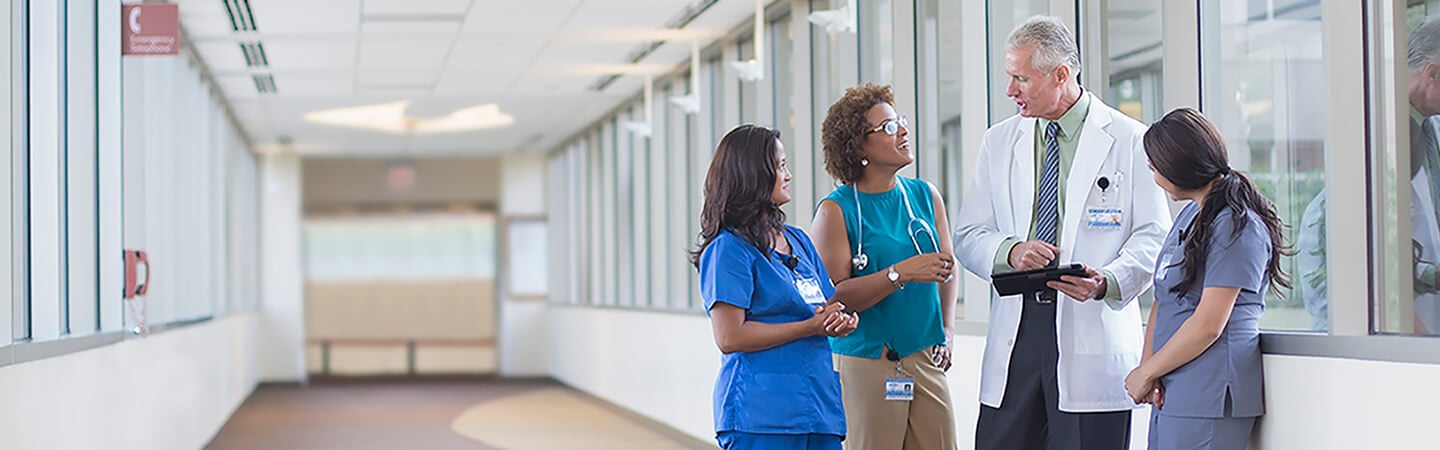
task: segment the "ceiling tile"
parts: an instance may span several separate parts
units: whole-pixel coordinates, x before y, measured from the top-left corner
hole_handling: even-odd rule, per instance
[[[243,72],[248,70],[247,62],[238,42],[227,40],[213,40],[192,43],[194,49],[199,53],[211,70],[218,73],[231,72]],[[266,54],[268,58],[268,48]]]
[[[222,3],[212,0],[170,0],[181,5],[182,23],[201,57],[210,65],[245,132],[259,146],[275,146],[278,138],[294,139],[289,148],[332,154],[400,155],[505,153],[520,150],[545,151],[620,105],[638,98],[643,77],[625,75],[601,93],[588,90],[603,68],[585,66],[620,64],[637,45],[636,31],[656,29],[694,0],[530,0],[521,7],[499,7],[490,2],[456,0],[250,0],[260,33],[234,33]],[[464,107],[494,103],[516,119],[515,125],[503,129],[422,136],[401,136],[304,122],[306,112],[390,102],[409,99],[416,115],[436,116]],[[732,0],[716,3],[686,29],[723,33],[733,29],[753,12],[753,2]],[[279,94],[258,96],[237,41],[263,41],[271,67],[262,71],[274,74]],[[688,57],[689,43],[671,42],[647,57],[646,63],[671,68]]]
[[[357,85],[362,88],[379,87],[391,87],[402,86],[411,87],[424,86],[428,88],[435,83],[436,75],[433,71],[361,71],[357,77]]]
[[[339,72],[332,74],[275,74],[275,82],[280,94],[289,97],[320,97],[347,96],[353,94],[355,90],[355,84],[353,74],[346,72]]]
[[[227,75],[225,76],[219,76],[217,82],[228,99],[250,99],[259,97],[254,81],[249,75]]]
[[[618,64],[626,62],[626,56],[637,46],[634,44],[620,43],[553,42],[539,54],[535,61],[536,66],[566,66],[582,64]]]
[[[550,75],[538,76],[529,75],[519,78],[514,84],[511,92],[517,94],[581,94],[591,92],[588,88],[599,77]]]
[[[423,1],[407,0],[365,0],[363,9],[363,13],[368,16],[375,15],[460,15],[465,13],[470,7],[472,0],[427,0]]]
[[[451,40],[390,38],[367,35],[360,47],[360,66],[365,69],[394,69],[437,70],[442,67],[451,46]]]
[[[250,0],[255,25],[260,33],[289,35],[298,34],[352,33],[358,30],[360,0],[299,1],[295,0]]]
[[[499,94],[507,92],[512,84],[521,76],[523,70],[519,69],[507,70],[503,68],[496,68],[490,70],[474,71],[448,70],[441,74],[435,88],[437,94],[445,95],[450,94]]]
[[[464,37],[457,41],[449,56],[446,69],[465,68],[488,68],[498,66],[528,66],[535,54],[544,44],[543,40],[497,36],[492,38],[483,38]]]
[[[471,9],[465,18],[463,29],[467,32],[513,32],[550,33],[559,29],[571,15],[570,13],[580,4],[582,0],[547,0],[538,5],[533,4],[523,8],[505,8],[483,7],[480,3]]]
[[[591,29],[599,27],[614,28],[644,27],[653,28],[663,27],[666,21],[678,15],[690,2],[673,0],[633,0],[605,1],[589,0],[580,5],[564,27],[568,28]],[[752,11],[754,3],[749,3]]]
[[[406,35],[427,34],[449,36],[459,31],[461,22],[457,20],[366,20],[361,22],[361,31],[369,35]]]
[[[271,67],[277,70],[332,69],[348,69],[356,66],[357,45],[354,41],[332,39],[320,40],[285,39],[272,39],[263,42]]]

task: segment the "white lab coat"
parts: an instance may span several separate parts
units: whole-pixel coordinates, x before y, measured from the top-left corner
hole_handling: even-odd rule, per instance
[[[1411,182],[1412,191],[1411,214],[1413,240],[1421,246],[1419,259],[1432,265],[1440,264],[1440,224],[1436,223],[1435,207],[1436,203],[1431,194],[1429,186],[1431,175],[1422,167]],[[1440,292],[1416,292],[1414,299],[1414,313],[1429,334],[1440,334]]]
[[[1154,182],[1141,141],[1147,127],[1092,97],[1070,172],[1066,177],[1063,222],[1059,231],[1060,264],[1079,262],[1114,273],[1122,300],[1079,302],[1061,294],[1057,303],[1059,409],[1068,412],[1094,412],[1128,410],[1135,406],[1124,389],[1124,378],[1138,365],[1143,343],[1141,315],[1136,298],[1151,286],[1154,263],[1172,223],[1165,194]],[[1035,138],[1036,119],[1016,115],[990,128],[983,136],[980,153],[961,205],[954,237],[956,258],[978,277],[989,281],[999,247],[1008,236],[1027,241],[1034,211],[1036,183]],[[1010,358],[1022,311],[1021,296],[1000,297],[992,288],[992,308],[982,368],[980,399],[983,405],[999,408],[1004,396]],[[1088,226],[1088,207],[1122,208],[1123,216],[1119,229],[1093,229]],[[1103,197],[1097,182],[1104,175],[1111,183]]]

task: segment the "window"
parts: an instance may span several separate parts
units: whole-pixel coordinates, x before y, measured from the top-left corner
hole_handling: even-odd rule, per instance
[[[877,0],[859,3],[860,12],[859,17],[860,59],[860,80],[882,85],[895,85],[895,25],[893,0]]]
[[[754,81],[747,81],[732,75],[731,81],[737,84],[739,95],[739,124],[754,123],[760,120],[760,110],[758,90],[761,84],[768,82],[768,80]],[[755,45],[753,37],[745,37],[737,43],[737,61],[744,62],[755,58]]]
[[[26,127],[25,89],[27,52],[25,43],[26,23],[24,11],[27,1],[9,2],[8,7],[0,7],[0,23],[7,24],[6,31],[0,33],[0,52],[4,52],[4,68],[0,70],[0,117],[5,125],[0,131],[0,142],[7,151],[0,161],[0,208],[10,219],[0,221],[0,249],[6,250],[9,259],[0,259],[0,291],[9,294],[10,303],[0,306],[0,346],[11,343],[13,339],[23,339],[29,337],[28,316],[28,297],[23,255],[25,247],[18,237],[23,236],[24,224],[23,217],[14,213],[23,202],[22,189],[16,189],[23,177],[14,176],[24,168],[21,152],[25,147]]]
[[[634,241],[635,219],[643,210],[639,208],[635,199],[637,180],[636,163],[638,159],[636,153],[642,144],[635,142],[643,138],[633,131],[630,127],[644,120],[636,117],[635,109],[633,105],[624,108],[618,119],[620,125],[616,135],[615,159],[616,163],[615,196],[613,201],[616,209],[613,215],[616,234],[616,265],[617,299],[621,305],[629,306],[633,305],[638,306],[645,300],[636,295],[634,274],[638,263],[637,252],[638,242]]]
[[[1141,0],[1119,5],[1115,3],[1103,3],[1108,7],[1102,12],[1104,27],[1102,41],[1106,46],[1103,61],[1097,61],[1103,73],[1103,97],[1107,103],[1131,117],[1144,123],[1152,123],[1164,114],[1161,97],[1163,81],[1162,58],[1162,0]]]
[[[658,106],[665,117],[665,142],[652,160],[656,175],[652,182],[652,190],[661,191],[662,208],[655,208],[657,219],[664,221],[664,229],[656,228],[655,236],[665,236],[663,240],[657,238],[651,264],[657,274],[662,266],[665,270],[665,285],[653,291],[657,298],[656,305],[676,309],[688,309],[690,296],[689,273],[694,272],[688,262],[689,243],[687,237],[695,229],[690,226],[691,218],[698,216],[698,212],[691,216],[690,186],[702,182],[691,178],[691,174],[687,169],[691,150],[690,117],[683,109],[667,103]],[[679,98],[689,94],[690,75],[686,74],[675,78],[668,88],[668,98]]]
[[[1285,293],[1273,288],[1267,295],[1267,307],[1260,326],[1274,330],[1327,330],[1324,219],[1325,146],[1328,119],[1327,72],[1321,44],[1321,9],[1319,0],[1257,2],[1242,0],[1224,0],[1200,3],[1202,109],[1225,136],[1232,167],[1250,174],[1265,197],[1274,201],[1281,219],[1292,227],[1285,233],[1287,242],[1297,243],[1298,256],[1283,259],[1282,269],[1296,275],[1296,288]]]
[[[1372,196],[1379,195],[1382,206],[1376,210],[1383,233],[1375,233],[1385,259],[1379,260],[1384,278],[1371,281],[1382,285],[1381,295],[1374,299],[1373,329],[1383,333],[1440,335],[1440,284],[1436,274],[1440,252],[1440,175],[1440,110],[1440,103],[1423,94],[1440,88],[1434,77],[1440,76],[1440,9],[1432,1],[1392,1],[1395,11],[1384,5],[1381,14],[1400,13],[1404,22],[1385,22],[1386,26],[1402,27],[1397,34],[1393,29],[1381,30],[1376,36],[1395,34],[1393,46],[1393,59],[1385,59],[1378,71],[1381,78],[1395,81],[1400,89],[1389,90],[1399,94],[1392,102],[1386,101],[1384,109],[1393,112],[1394,120],[1383,122],[1380,126],[1394,131],[1381,133],[1396,140],[1384,146],[1378,166],[1382,167],[1381,186]],[[1390,73],[1389,67],[1398,67],[1399,73]]]
[[[974,40],[968,49],[965,45],[964,27],[972,25],[964,23],[967,10],[976,6],[941,0],[928,0],[917,4],[916,38],[919,82],[918,112],[910,139],[924,149],[934,149],[918,160],[920,177],[936,184],[947,206],[947,215],[953,227],[957,217],[965,183],[969,176],[964,162],[969,154],[978,153],[978,145],[967,146],[963,138],[964,123],[961,116],[981,117],[980,127],[984,125],[985,106],[974,107],[962,99],[978,91],[979,98],[987,98],[984,83],[985,66],[967,62],[987,58],[984,40]],[[965,319],[967,291],[962,287],[954,318]],[[963,84],[966,77],[981,81],[967,92]],[[978,279],[970,280],[961,273],[961,283],[982,284]],[[987,318],[982,315],[969,319],[982,321]],[[988,303],[989,295],[976,296]],[[982,13],[985,5],[977,5]]]
[[[1049,13],[1049,0],[1029,0],[997,1],[991,0],[989,4],[988,26],[990,55],[987,61],[990,69],[989,84],[991,96],[989,103],[989,116],[991,124],[997,123],[1017,113],[1016,105],[1005,95],[1009,79],[1003,64],[1009,35],[1013,29],[1032,16]]]
[[[831,33],[824,27],[812,23],[809,27],[811,35],[811,86],[809,90],[812,120],[811,129],[815,155],[810,176],[814,194],[817,200],[829,194],[837,185],[825,169],[822,139],[822,127],[828,107],[843,95],[845,89],[859,82],[859,60],[858,36],[854,33],[843,32]],[[811,0],[810,11],[833,11],[848,6],[847,0]]]
[[[92,334],[100,328],[100,302],[98,262],[98,206],[97,201],[98,111],[96,69],[97,54],[96,39],[96,2],[66,0],[64,85],[66,104],[63,118],[65,133],[62,157],[64,165],[63,183],[65,258],[68,269],[64,275],[66,298],[66,334],[74,336]]]

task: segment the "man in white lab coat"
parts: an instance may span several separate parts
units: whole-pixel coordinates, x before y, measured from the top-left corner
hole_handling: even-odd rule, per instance
[[[987,281],[996,273],[1083,262],[1087,275],[1050,283],[1052,289],[1032,299],[994,294],[981,378],[981,410],[976,432],[976,449],[1122,449],[1128,447],[1132,401],[1124,389],[1124,376],[1139,363],[1143,341],[1137,297],[1151,286],[1155,259],[1172,222],[1163,192],[1155,183],[1141,143],[1146,127],[1107,105],[1078,85],[1079,58],[1072,33],[1056,18],[1033,17],[1011,33],[1004,64],[1010,79],[1006,94],[1016,102],[1020,113],[988,129],[962,204],[954,237],[956,257],[971,271]]]

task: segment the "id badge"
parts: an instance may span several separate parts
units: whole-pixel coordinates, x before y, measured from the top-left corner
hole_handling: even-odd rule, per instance
[[[885,391],[885,400],[909,401],[913,400],[914,392],[913,393],[914,385],[913,378],[887,378],[885,381],[886,390]]]
[[[801,295],[805,302],[810,305],[815,305],[822,304],[826,302],[824,295],[817,280],[813,278],[803,278],[794,280],[796,289]]]
[[[1123,210],[1119,208],[1092,207],[1086,209],[1087,225],[1089,229],[1105,231],[1116,231],[1121,229],[1121,225],[1123,218]]]

